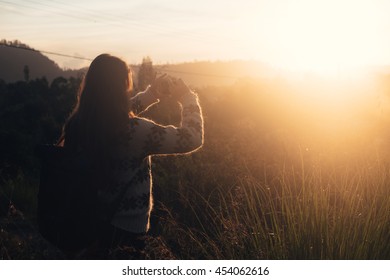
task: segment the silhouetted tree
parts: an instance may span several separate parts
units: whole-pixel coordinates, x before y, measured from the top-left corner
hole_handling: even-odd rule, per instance
[[[153,64],[151,58],[148,56],[143,58],[142,63],[139,69],[138,78],[138,82],[137,89],[141,91],[146,89],[147,86],[153,82],[156,76],[156,72],[153,68]]]
[[[29,67],[28,65],[25,65],[23,71],[24,75],[24,79],[27,83],[29,80],[29,76],[30,72]]]
[[[29,82],[21,81],[14,83],[6,83],[0,79],[0,114],[1,118],[0,125],[0,186],[3,180],[11,179],[16,177],[19,171],[22,171],[24,175],[35,175],[38,166],[33,153],[35,146],[39,144],[50,143],[55,143],[61,133],[62,125],[70,113],[76,100],[77,92],[80,83],[80,79],[73,78],[68,80],[64,78],[60,77],[52,82],[50,86],[46,78],[30,80]]]

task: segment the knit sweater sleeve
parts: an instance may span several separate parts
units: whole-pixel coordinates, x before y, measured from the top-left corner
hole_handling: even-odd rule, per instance
[[[150,120],[142,118],[132,118],[133,142],[133,146],[139,146],[135,149],[142,152],[142,156],[173,154],[180,154],[189,153],[194,151],[202,146],[204,137],[203,134],[203,118],[197,95],[192,92],[189,92],[182,97],[180,101],[181,107],[181,124],[179,127],[171,126],[162,126]]]
[[[141,114],[141,113],[145,111],[150,107],[155,104],[159,101],[151,92],[151,86],[148,86],[146,90],[142,92],[140,92],[130,99],[130,108],[135,115]]]

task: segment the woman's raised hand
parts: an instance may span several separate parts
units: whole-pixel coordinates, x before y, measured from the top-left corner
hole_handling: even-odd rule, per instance
[[[190,89],[182,80],[183,79],[173,79],[172,81],[171,90],[171,94],[172,98],[177,100],[179,101],[184,95],[191,94],[191,90]]]
[[[168,74],[165,74],[155,79],[151,86],[151,91],[154,96],[159,99],[170,98],[174,99],[178,101],[179,101],[181,97],[187,94],[191,94],[191,91],[187,85],[181,80],[183,79],[177,79],[167,75]]]
[[[156,98],[160,99],[171,96],[171,89],[173,81],[172,82],[172,77],[168,76],[167,74],[163,74],[155,79],[153,83],[151,85],[151,89],[150,89],[152,93]]]

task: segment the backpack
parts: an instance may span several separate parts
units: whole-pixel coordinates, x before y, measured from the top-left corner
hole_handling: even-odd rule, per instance
[[[81,152],[75,152],[63,147],[52,145],[42,145],[37,147],[36,152],[41,161],[41,168],[38,201],[37,218],[39,230],[42,236],[60,249],[65,252],[74,252],[87,247],[95,241],[99,229],[112,218],[115,212],[115,208],[100,203],[98,199],[98,187],[107,180],[102,179],[96,163],[90,159]],[[106,219],[102,219],[105,215]]]

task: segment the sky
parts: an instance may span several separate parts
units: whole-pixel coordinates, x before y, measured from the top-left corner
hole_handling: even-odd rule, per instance
[[[150,56],[155,64],[172,63],[200,60],[258,60],[277,68],[296,70],[331,71],[369,65],[390,65],[390,1],[386,0],[242,0],[238,1],[222,0],[131,0],[83,0],[0,0],[0,39],[13,40],[17,39],[36,49],[85,57],[93,58],[102,53],[110,53],[120,57],[131,63],[140,63],[145,56]],[[77,68],[88,65],[90,61],[54,56],[49,56],[62,67]]]

